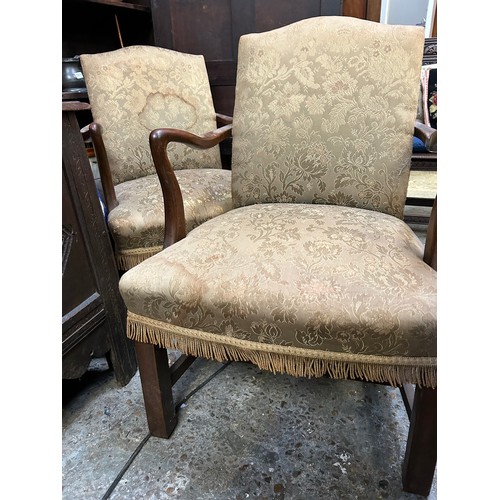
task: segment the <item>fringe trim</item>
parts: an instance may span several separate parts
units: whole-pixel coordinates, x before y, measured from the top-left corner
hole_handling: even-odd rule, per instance
[[[284,373],[298,377],[321,377],[327,374],[334,379],[360,379],[371,382],[387,383],[395,387],[408,383],[422,387],[435,388],[437,384],[437,366],[435,357],[424,357],[382,356],[341,353],[259,343],[193,330],[162,322],[128,312],[127,317],[127,335],[130,339],[180,351],[186,354],[222,362],[230,360],[251,362],[263,370],[279,373]]]
[[[115,255],[118,269],[121,270],[126,271],[137,265],[145,260],[150,257],[161,251],[164,248],[161,246],[154,246],[156,247],[151,247],[128,250],[117,251]]]

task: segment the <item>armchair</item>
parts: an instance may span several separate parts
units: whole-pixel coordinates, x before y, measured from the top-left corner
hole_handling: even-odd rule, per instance
[[[152,46],[134,46],[98,54],[82,54],[80,59],[87,86],[94,121],[89,127],[97,158],[108,215],[108,223],[119,270],[127,270],[163,248],[164,234],[172,231],[171,227],[183,226],[188,231],[205,221],[232,208],[229,170],[222,169],[219,148],[197,151],[180,144],[171,144],[169,154],[172,161],[172,178],[182,210],[175,219],[165,210],[158,178],[155,171],[148,141],[150,131],[161,126],[181,128],[192,133],[203,134],[217,128],[216,118],[224,123],[221,139],[230,127],[231,117],[215,114],[203,56],[190,55]]]
[[[232,186],[234,209],[197,227],[161,252],[122,275],[119,288],[128,309],[127,334],[135,342],[149,428],[153,436],[168,438],[177,423],[171,389],[178,376],[170,376],[167,348],[220,361],[229,360],[251,362],[268,371],[310,378],[325,376],[387,384],[413,391],[410,430],[404,465],[403,490],[424,495],[430,492],[436,459],[436,272],[431,266],[434,242],[425,255],[422,243],[402,219],[408,182],[424,34],[421,27],[385,25],[350,17],[325,17],[306,19],[269,32],[240,37],[233,133]],[[173,175],[164,146],[176,138],[199,147],[209,146],[209,141],[160,128],[149,135],[159,179]],[[168,182],[162,182],[165,198],[169,198]]]

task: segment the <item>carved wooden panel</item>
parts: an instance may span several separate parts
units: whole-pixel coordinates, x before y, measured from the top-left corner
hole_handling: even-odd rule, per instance
[[[62,287],[63,344],[67,339],[69,326],[80,318],[83,312],[81,305],[88,302],[91,297],[95,296],[93,301],[90,301],[89,306],[95,306],[95,301],[102,303],[91,265],[91,261],[85,243],[85,236],[81,224],[82,216],[78,212],[79,207],[75,203],[67,173],[63,168],[62,183],[62,219],[63,237],[63,262]]]
[[[117,381],[123,385],[128,382],[137,369],[133,345],[125,336],[125,307],[118,291],[118,275],[109,236],[98,197],[94,179],[86,153],[76,117],[73,111],[88,106],[83,103],[63,103],[63,107],[71,111],[63,112],[62,179],[62,230],[63,234],[62,313],[62,378],[78,378],[84,374],[92,357],[110,354]]]

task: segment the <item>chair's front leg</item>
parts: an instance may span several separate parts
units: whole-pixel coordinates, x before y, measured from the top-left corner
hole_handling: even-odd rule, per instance
[[[416,387],[410,419],[410,426],[403,469],[403,490],[410,493],[428,496],[432,485],[437,457],[437,389],[421,388]]]
[[[151,344],[142,343],[136,341],[135,345],[145,407],[149,430],[152,436],[163,438],[168,438],[175,428],[177,421],[173,396],[168,357],[168,351]]]

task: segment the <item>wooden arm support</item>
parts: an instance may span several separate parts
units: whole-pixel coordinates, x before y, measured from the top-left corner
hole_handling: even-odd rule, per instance
[[[197,149],[207,149],[215,146],[225,139],[231,137],[233,125],[229,124],[201,136],[179,129],[165,128],[154,129],[150,134],[149,139],[153,160],[159,179],[163,194],[165,214],[164,248],[186,237],[186,227],[183,201],[181,191],[167,152],[167,147],[170,142],[177,142],[185,144]]]
[[[414,127],[414,135],[421,140],[424,144],[427,150],[431,153],[437,153],[437,130],[424,124],[423,122],[416,121]]]
[[[437,197],[436,195],[434,202],[428,226],[424,254],[424,261],[430,266],[437,271]]]
[[[80,129],[82,136],[86,141],[90,137],[92,141],[97,159],[106,205],[110,211],[118,205],[108,160],[102,136],[102,127],[98,124],[94,122]],[[63,103],[63,111],[70,110],[76,111],[83,110],[91,110],[90,104],[78,101],[67,101]]]
[[[96,156],[101,179],[102,186],[106,204],[109,211],[113,210],[118,204],[115,191],[108,159],[102,136],[102,126],[94,121],[88,127]]]
[[[229,125],[233,123],[233,118],[230,116],[218,113],[216,113],[216,117],[217,123],[223,126],[225,125]]]

